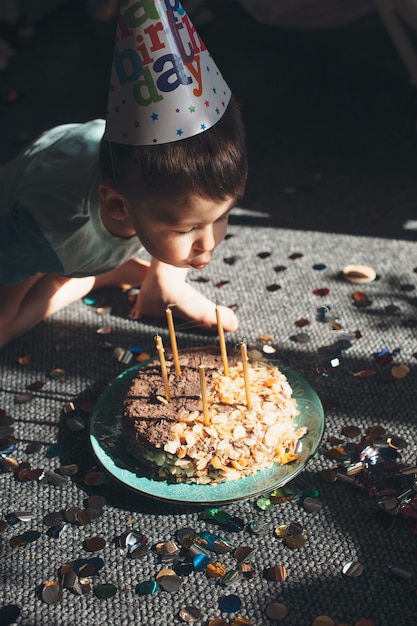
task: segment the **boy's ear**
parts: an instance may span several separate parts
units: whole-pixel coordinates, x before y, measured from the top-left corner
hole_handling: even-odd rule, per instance
[[[100,208],[110,217],[117,220],[123,220],[129,217],[128,206],[128,200],[117,188],[112,182],[101,182],[98,186],[98,190],[100,201]]]

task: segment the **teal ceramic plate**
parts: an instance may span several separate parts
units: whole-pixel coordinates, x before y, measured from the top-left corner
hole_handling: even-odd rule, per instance
[[[317,450],[324,432],[324,415],[321,403],[317,395],[308,383],[296,372],[277,361],[273,361],[286,376],[293,390],[293,396],[296,400],[299,413],[295,421],[297,427],[306,426],[309,433],[298,443],[298,460],[286,465],[274,465],[251,476],[214,485],[175,484],[149,479],[138,468],[138,462],[130,455],[124,451],[121,438],[121,420],[123,400],[135,376],[146,363],[135,366],[122,373],[109,385],[100,398],[91,417],[90,428],[90,441],[94,455],[106,471],[115,479],[127,487],[141,494],[161,500],[186,504],[223,504],[258,496],[283,485],[297,476]]]

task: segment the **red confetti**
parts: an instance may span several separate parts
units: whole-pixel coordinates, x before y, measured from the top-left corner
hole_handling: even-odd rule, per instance
[[[384,365],[388,365],[393,361],[393,357],[391,353],[387,352],[383,352],[375,355],[375,358],[378,363],[384,366]]]
[[[215,287],[220,288],[229,283],[231,281],[225,280],[221,281],[220,281],[216,283],[215,282]]]
[[[352,296],[355,303],[358,306],[364,307],[372,305],[372,301],[367,297],[366,293],[362,290],[358,290],[354,292]]]
[[[361,370],[357,372],[354,372],[353,375],[357,377],[362,377],[364,378],[373,376],[375,374],[375,370],[369,369],[365,369],[367,370]]]
[[[330,292],[331,291],[327,288],[317,288],[319,289],[315,289],[311,292],[315,295],[319,297],[323,297],[327,296]]]

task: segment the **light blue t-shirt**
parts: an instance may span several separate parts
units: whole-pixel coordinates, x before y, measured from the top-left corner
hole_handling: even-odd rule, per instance
[[[125,261],[138,255],[142,247],[136,236],[124,239],[111,235],[101,222],[97,187],[99,179],[98,162],[99,145],[104,132],[104,120],[96,120],[83,124],[69,124],[60,126],[46,132],[25,149],[11,162],[0,168],[0,284],[12,284],[39,273],[58,273],[66,276],[77,277],[102,274],[117,267]]]

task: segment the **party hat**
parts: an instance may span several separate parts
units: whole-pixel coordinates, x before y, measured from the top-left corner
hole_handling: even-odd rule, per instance
[[[192,23],[178,0],[121,0],[120,12],[117,29],[111,76],[104,138],[112,142],[131,145],[147,145],[177,141],[199,134],[214,125],[224,114],[231,96],[230,90]]]

